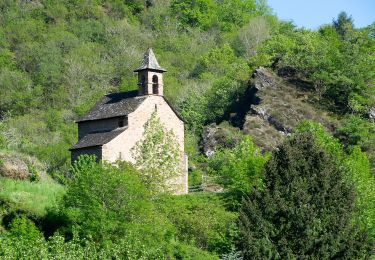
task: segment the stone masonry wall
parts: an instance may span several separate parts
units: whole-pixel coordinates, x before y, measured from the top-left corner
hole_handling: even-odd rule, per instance
[[[142,138],[144,130],[144,124],[149,120],[156,107],[157,114],[162,124],[169,130],[173,131],[177,139],[180,150],[180,156],[182,175],[176,178],[173,182],[176,188],[176,194],[183,194],[187,193],[188,189],[187,173],[186,168],[187,163],[184,151],[184,123],[176,115],[166,102],[162,96],[155,95],[151,95],[132,113],[128,115],[128,128],[124,132],[102,147],[102,159],[110,162],[114,162],[119,159],[131,162],[134,162],[131,152],[131,148]]]

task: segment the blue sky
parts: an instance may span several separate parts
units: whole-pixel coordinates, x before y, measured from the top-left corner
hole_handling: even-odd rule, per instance
[[[333,18],[337,18],[337,16],[342,10],[352,16],[356,28],[364,27],[374,22],[375,20],[375,0],[267,0],[268,4],[281,20],[293,20],[298,27],[303,27],[311,29],[316,29],[323,24],[331,23]]]

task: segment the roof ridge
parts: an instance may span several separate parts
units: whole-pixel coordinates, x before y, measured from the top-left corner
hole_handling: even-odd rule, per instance
[[[145,96],[136,96],[137,91],[128,91],[126,92],[111,93],[105,95],[84,115],[79,118],[75,121],[77,123],[86,121],[90,121],[106,119],[111,118],[128,115],[129,114],[136,110],[139,105],[146,99]]]
[[[109,142],[115,138],[120,134],[126,130],[126,128],[125,127],[115,131],[111,131],[99,133],[89,133],[84,136],[78,140],[76,144],[72,146],[69,150],[73,150],[97,146],[101,146]]]

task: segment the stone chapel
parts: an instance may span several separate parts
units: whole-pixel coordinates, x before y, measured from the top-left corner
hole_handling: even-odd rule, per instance
[[[174,132],[178,142],[180,151],[181,175],[171,182],[171,185],[176,185],[176,194],[184,194],[188,192],[187,161],[187,157],[184,152],[184,122],[178,114],[169,103],[163,94],[164,87],[163,80],[163,73],[167,71],[159,65],[151,48],[149,48],[145,54],[140,67],[133,71],[138,74],[138,90],[120,93],[107,94],[100,100],[96,104],[90,111],[76,121],[78,125],[78,142],[70,149],[71,153],[72,161],[76,160],[79,155],[86,154],[95,155],[97,159],[112,162],[119,160],[134,162],[131,151],[132,147],[143,137],[144,129],[144,125],[150,118],[152,113],[156,111],[158,117],[165,128]]]

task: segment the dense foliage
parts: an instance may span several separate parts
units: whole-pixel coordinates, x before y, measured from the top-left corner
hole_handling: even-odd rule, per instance
[[[199,135],[203,125],[228,118],[237,101],[245,93],[252,68],[259,65],[270,65],[284,73],[293,73],[311,83],[311,88],[319,102],[341,113],[354,113],[363,118],[374,103],[374,46],[373,27],[358,29],[354,28],[351,17],[343,13],[330,25],[323,26],[317,31],[296,28],[290,23],[279,22],[271,13],[264,1],[191,0],[187,1],[168,0],[142,1],[100,1],[82,2],[66,1],[3,1],[0,6],[1,13],[0,46],[0,85],[3,94],[0,101],[1,131],[0,146],[33,155],[47,163],[48,171],[58,177],[69,169],[69,147],[77,137],[73,120],[88,110],[104,92],[136,89],[136,79],[132,74],[148,45],[153,47],[160,61],[168,70],[166,81],[166,95],[177,107],[188,124],[187,127]]]
[[[353,21],[347,17],[346,13],[341,13],[336,21],[331,25],[322,26],[318,31],[311,31],[304,29],[290,30],[286,32],[277,33],[261,47],[259,51],[260,56],[264,55],[263,60],[263,64],[271,63],[280,70],[291,75],[296,74],[300,77],[311,82],[311,87],[317,94],[318,101],[322,98],[326,98],[336,110],[344,113],[351,112],[360,115],[366,114],[371,106],[375,105],[373,84],[375,79],[375,54],[374,40],[369,33],[369,28],[354,30]]]
[[[94,237],[97,241],[113,240],[113,238],[124,237],[143,222],[151,221],[152,222],[158,222],[151,217],[152,207],[148,200],[149,194],[137,176],[135,169],[126,164],[116,167],[109,165],[104,165],[94,163],[95,159],[91,157],[85,156],[74,165],[73,180],[68,184],[68,188],[64,202],[64,207],[71,222],[78,226],[77,231],[85,237]],[[154,238],[159,237],[154,234]]]
[[[353,184],[356,194],[356,198],[354,217],[359,225],[361,225],[363,230],[366,230],[371,241],[375,239],[375,205],[372,203],[367,203],[375,200],[375,184],[374,179],[367,156],[361,150],[358,146],[354,146],[347,152],[344,151],[342,144],[336,139],[327,133],[321,125],[307,121],[306,120],[305,122],[301,123],[297,129],[297,133],[306,133],[311,134],[319,145],[334,158],[336,162],[345,172],[346,180]]]
[[[102,1],[78,2],[65,0],[31,2],[3,1],[0,5],[1,14],[0,45],[0,86],[3,92],[0,104],[0,113],[4,127],[0,129],[5,139],[1,141],[2,147],[34,155],[48,164],[48,170],[57,176],[63,174],[69,167],[69,157],[68,148],[74,141],[76,134],[73,119],[85,112],[96,102],[97,98],[107,92],[133,89],[137,87],[132,71],[137,66],[147,46],[153,47],[160,61],[168,70],[166,94],[174,104],[178,103],[182,113],[193,129],[201,129],[203,123],[219,119],[237,93],[243,91],[249,73],[245,60],[235,54],[225,33],[230,32],[229,39],[233,38],[232,33],[248,22],[250,18],[267,11],[264,4],[260,4],[258,9],[254,1],[148,1],[145,6],[142,1]],[[28,122],[28,126],[24,128],[24,122]]]
[[[243,196],[245,196],[255,188],[262,188],[263,184],[263,168],[268,159],[268,155],[262,155],[259,148],[254,145],[250,137],[246,137],[232,149],[224,149],[215,153],[213,157],[209,161],[209,170],[212,174],[216,175],[218,179],[217,182],[223,185],[228,191],[228,195],[230,195],[232,203],[235,208],[242,200]]]
[[[72,167],[73,178],[67,183],[67,191],[59,206],[51,208],[39,229],[35,226],[39,221],[32,221],[25,213],[7,214],[10,221],[7,227],[8,231],[0,235],[1,244],[0,249],[0,256],[15,258],[22,256],[31,258],[58,257],[71,253],[78,258],[83,258],[87,256],[123,259],[162,259],[166,257],[188,259],[200,256],[204,259],[216,259],[218,255],[231,252],[236,230],[235,222],[236,214],[226,210],[225,205],[220,198],[214,195],[209,196],[189,195],[177,197],[159,193],[151,193],[140,177],[140,173],[132,166],[126,163],[120,163],[116,165],[96,163],[94,156],[82,156]],[[212,216],[203,221],[202,216]],[[46,240],[41,231],[49,238]],[[17,251],[11,250],[17,247]],[[65,238],[69,241],[64,243]]]
[[[351,16],[341,12],[334,21],[315,30],[296,28],[293,23],[280,21],[271,11],[264,0],[96,0],[90,1],[58,0],[19,1],[2,0],[0,6],[0,150],[6,156],[0,158],[0,167],[8,163],[1,158],[11,158],[18,154],[27,161],[40,161],[40,168],[26,163],[26,171],[30,178],[23,181],[0,177],[0,257],[12,259],[88,259],[206,259],[269,258],[338,257],[367,258],[367,246],[375,240],[375,125],[375,23],[365,28],[355,28]],[[121,163],[114,165],[94,162],[93,158],[83,157],[71,167],[69,148],[77,139],[77,131],[74,120],[85,113],[105,93],[137,89],[133,73],[148,46],[153,48],[161,65],[169,71],[165,75],[165,95],[185,120],[185,150],[189,156],[189,181],[199,189],[216,191],[177,196],[160,193],[167,190],[162,184],[176,166],[174,158],[177,153],[172,134],[166,132],[154,116],[147,125],[146,136],[135,149],[139,171],[132,165]],[[250,112],[249,82],[253,71],[257,66],[266,66],[307,93],[309,104],[328,113],[333,122],[328,134],[321,125],[306,121],[291,131],[297,133],[268,155],[248,137],[239,137],[245,115]],[[206,125],[223,122],[238,127],[220,148],[209,159],[201,153],[202,132]]]
[[[365,233],[361,233],[353,226],[352,217],[354,208],[355,194],[352,185],[345,178],[345,172],[336,159],[316,143],[312,134],[304,133],[295,136],[279,147],[278,151],[273,154],[265,169],[264,184],[264,189],[254,191],[244,202],[240,217],[240,232],[241,236],[239,246],[246,258],[282,258],[322,258],[326,259],[337,258],[359,258],[366,254],[367,246]]]

